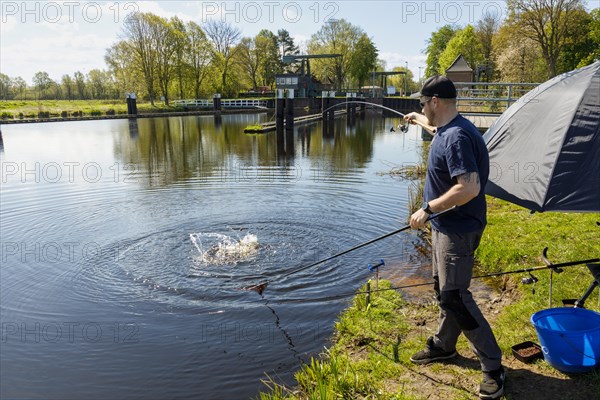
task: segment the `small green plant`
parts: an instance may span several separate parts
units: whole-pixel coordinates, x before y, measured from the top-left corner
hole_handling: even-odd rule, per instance
[[[4,119],[2,120],[9,119],[14,119],[14,117],[12,113],[8,112],[2,112],[0,115],[0,119]]]
[[[114,109],[109,109],[106,111],[106,115],[114,115],[116,114]]]
[[[263,131],[263,127],[260,125],[249,125],[244,128],[244,132],[247,133],[260,133]]]
[[[61,117],[63,118],[67,118],[69,115],[68,111],[64,111],[64,109],[61,113]]]
[[[102,115],[102,111],[97,109],[94,109],[90,111],[90,115],[93,116],[100,116]]]

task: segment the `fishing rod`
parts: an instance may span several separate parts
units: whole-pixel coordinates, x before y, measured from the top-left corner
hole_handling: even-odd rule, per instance
[[[556,264],[549,266],[534,267],[508,271],[499,272],[473,276],[472,279],[479,279],[519,273],[529,273],[532,278],[523,278],[522,284],[533,284],[539,280],[530,273],[535,271],[558,268],[565,268],[585,265],[587,264],[593,274],[596,270],[594,277],[600,284],[600,267],[593,263],[599,262],[600,258],[594,258],[592,259],[573,261]],[[399,290],[418,287],[434,285],[434,280],[425,282],[379,289],[372,289],[368,291],[358,291],[342,293],[335,295],[318,298],[302,299],[289,299],[279,302],[282,303],[312,302],[317,302],[333,300],[338,300],[362,294],[372,294],[377,292],[381,292],[393,290]],[[590,268],[590,263],[592,266],[596,265],[595,269]],[[375,267],[369,267],[371,272]],[[377,264],[377,267],[382,266]]]
[[[351,101],[347,101],[336,104],[322,111],[324,113],[332,109],[341,105],[350,104],[364,104],[372,106],[381,108],[401,116],[404,118],[406,115],[398,111],[388,107],[381,105],[364,101],[353,100]],[[411,118],[409,121],[410,123],[418,125],[429,132],[429,133],[434,134],[437,132],[437,128],[417,120],[418,119]]]
[[[289,276],[313,267],[361,248],[406,230],[410,229],[410,224],[403,227],[373,239],[331,256],[308,265],[297,268],[280,275],[274,278],[242,289],[255,291],[259,294],[262,294],[268,284],[272,282]],[[457,206],[451,208],[436,214],[430,215],[426,221],[432,220],[455,210]]]

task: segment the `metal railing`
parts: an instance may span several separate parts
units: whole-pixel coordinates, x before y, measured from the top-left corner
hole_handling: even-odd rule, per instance
[[[519,83],[497,82],[490,83],[486,82],[456,82],[458,107],[462,111],[493,112],[503,112],[521,97],[528,92],[539,85],[539,83]]]
[[[235,108],[239,109],[246,108],[267,108],[267,100],[255,99],[223,99],[221,102],[221,108]],[[213,108],[213,99],[194,99],[192,100],[175,100],[171,103],[176,107],[191,108]]]

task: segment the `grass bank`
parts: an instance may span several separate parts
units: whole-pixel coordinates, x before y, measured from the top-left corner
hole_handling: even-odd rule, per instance
[[[396,291],[384,291],[373,295],[371,305],[367,306],[364,294],[358,294],[336,323],[333,344],[321,357],[304,366],[296,374],[297,386],[288,388],[266,379],[268,390],[260,395],[259,399],[352,399],[356,398],[409,400],[420,399],[474,399],[481,375],[479,365],[462,335],[458,342],[459,359],[449,363],[417,366],[409,362],[410,355],[422,348],[425,341],[436,329],[437,310],[435,304],[408,304]],[[526,340],[539,341],[529,319],[534,312],[549,307],[549,272],[545,270],[533,273],[539,280],[534,287],[519,283],[528,274],[518,274],[489,279],[485,282],[497,291],[491,300],[480,305],[492,326],[502,349],[508,378],[505,399],[582,399],[600,398],[600,370],[578,375],[566,375],[552,368],[542,360],[527,365],[512,357],[511,346]],[[531,215],[527,210],[498,199],[488,198],[489,222],[477,254],[477,274],[513,270],[544,265],[541,255],[543,247],[548,247],[548,257],[555,263],[600,257],[600,228],[595,223],[600,220],[600,214],[548,213]],[[559,306],[562,298],[579,298],[593,280],[586,267],[572,267],[559,274],[554,273],[553,306]],[[600,312],[597,289],[586,304],[587,308]],[[390,282],[381,282],[381,287],[390,287]]]
[[[58,118],[62,118],[86,116],[118,115],[127,113],[127,105],[125,99],[121,100],[46,100],[36,101],[32,100],[22,101],[0,101],[0,119],[4,120],[11,119]],[[137,102],[138,113],[180,111],[174,107],[165,105],[160,102],[155,103],[154,107],[148,102]]]

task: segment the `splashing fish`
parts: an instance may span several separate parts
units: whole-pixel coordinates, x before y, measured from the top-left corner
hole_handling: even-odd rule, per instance
[[[218,265],[235,264],[252,259],[259,252],[259,244],[257,236],[252,234],[246,234],[243,238],[238,240],[229,236],[215,233],[191,233],[190,240],[198,251],[200,260],[203,264]]]

